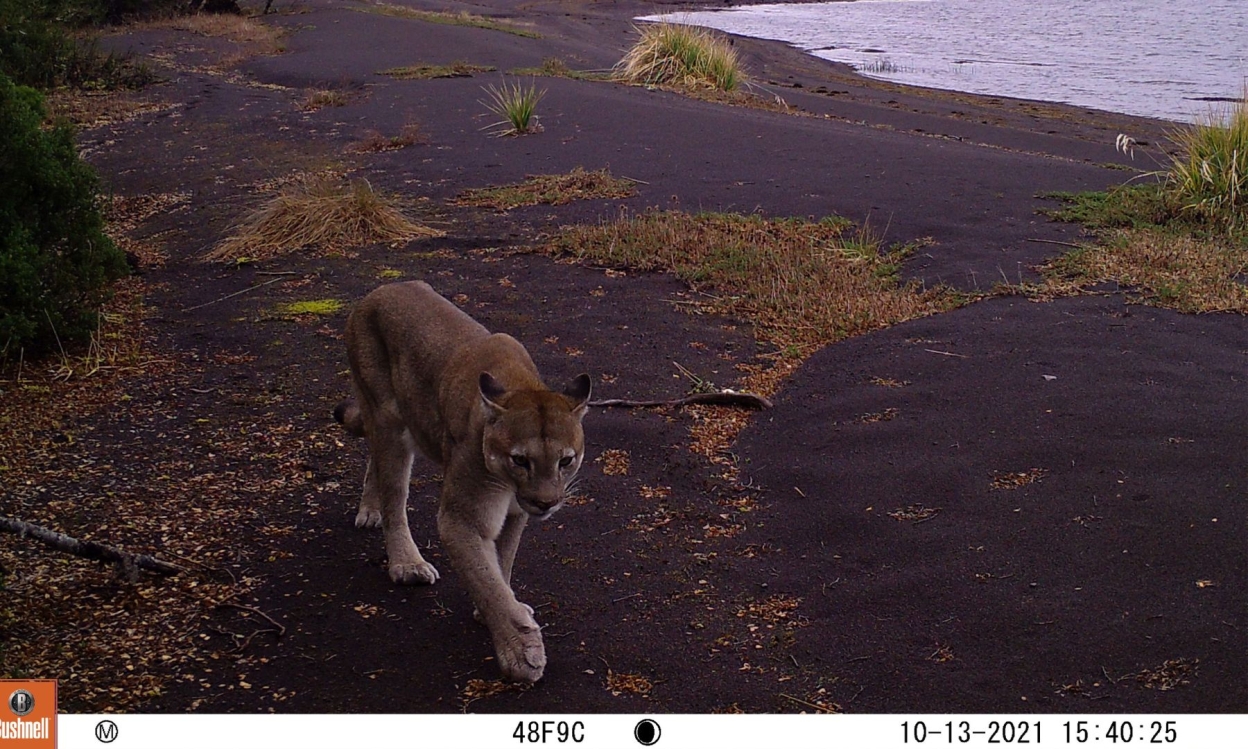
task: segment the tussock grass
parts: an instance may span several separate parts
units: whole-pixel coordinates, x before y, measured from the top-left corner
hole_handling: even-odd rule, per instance
[[[400,150],[409,146],[428,143],[428,138],[418,123],[412,122],[405,125],[396,136],[387,137],[377,130],[366,130],[361,140],[351,145],[350,150],[357,153],[375,153]]]
[[[393,68],[383,71],[382,74],[398,79],[407,80],[423,80],[443,78],[470,77],[477,73],[496,71],[495,66],[477,65],[461,61],[455,61],[448,65],[438,65],[422,64]]]
[[[520,68],[509,71],[510,74],[520,76],[537,76],[566,78],[576,80],[609,80],[610,76],[600,72],[573,70],[563,59],[556,57],[550,57],[545,59],[541,65],[537,67]]]
[[[881,250],[878,242],[842,218],[827,218],[816,222],[792,218],[768,219],[755,215],[669,211],[627,215],[600,225],[564,227],[545,249],[550,254],[571,256],[605,266],[671,272],[705,295],[705,310],[744,319],[754,324],[758,337],[774,345],[792,359],[798,359],[833,341],[950,309],[965,303],[968,299],[944,288],[925,289],[914,283],[902,284],[897,275],[899,264],[909,249]]]
[[[539,132],[543,129],[540,124],[536,112],[537,105],[545,94],[545,90],[538,91],[535,84],[531,83],[527,89],[518,83],[508,84],[504,83],[499,86],[490,85],[483,88],[490,100],[481,102],[490,112],[504,119],[488,125],[484,129],[494,129],[494,133],[499,137]]]
[[[350,98],[346,91],[328,89],[311,91],[299,104],[299,110],[306,112],[314,112],[326,107],[341,107],[349,103]]]
[[[526,177],[524,182],[517,184],[467,190],[453,200],[452,205],[490,208],[501,211],[538,204],[563,205],[577,200],[627,198],[637,194],[634,182],[612,176],[606,168],[589,172],[578,166],[571,173],[550,175],[533,175]]]
[[[426,11],[418,10],[404,6],[376,2],[372,2],[357,6],[350,6],[352,10],[410,19],[431,23],[478,28],[502,32],[528,38],[541,38],[540,34],[512,23],[465,12],[458,13]]]
[[[313,175],[294,180],[266,204],[242,220],[232,235],[207,255],[206,260],[266,259],[305,248],[332,252],[382,242],[398,242],[444,235],[441,231],[420,225],[406,217],[396,206],[394,200],[377,193],[366,180],[347,181]]]
[[[1212,111],[1189,128],[1174,131],[1170,137],[1182,149],[1182,154],[1174,157],[1167,176],[1168,185],[1182,209],[1213,223],[1223,224],[1232,229],[1243,226],[1248,217],[1248,88],[1237,104],[1220,111]]]
[[[724,91],[734,91],[744,80],[736,50],[721,36],[705,28],[669,23],[654,23],[637,28],[640,38],[615,67],[616,78],[625,82],[644,85],[664,85],[695,89],[708,88]]]

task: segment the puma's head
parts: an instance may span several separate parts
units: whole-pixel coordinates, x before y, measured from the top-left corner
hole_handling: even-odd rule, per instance
[[[522,510],[543,520],[560,507],[565,498],[567,488],[581,466],[584,448],[582,420],[587,410],[591,389],[591,379],[583,374],[574,379],[562,393],[545,390],[522,390],[508,391],[488,373],[482,373],[478,381],[485,421],[482,447],[485,463],[491,474],[515,489],[516,498]]]

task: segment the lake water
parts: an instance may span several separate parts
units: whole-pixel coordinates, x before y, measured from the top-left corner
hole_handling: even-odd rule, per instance
[[[855,0],[807,5],[766,5],[669,15],[664,19],[706,26],[741,35],[785,41],[818,56],[853,65],[864,75],[908,84],[976,93],[1069,103],[1079,106],[1187,122],[1210,110],[1210,100],[1240,98],[1248,75],[1248,0]]]

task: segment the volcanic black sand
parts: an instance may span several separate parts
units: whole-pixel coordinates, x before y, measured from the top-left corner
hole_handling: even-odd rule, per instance
[[[151,94],[171,106],[81,133],[85,152],[116,195],[187,193],[184,206],[151,222],[170,258],[144,270],[152,331],[165,357],[194,365],[126,387],[131,398],[86,418],[61,457],[126,465],[119,475],[81,479],[74,491],[156,492],[171,453],[196,466],[186,476],[264,469],[268,445],[302,441],[294,465],[272,463],[273,483],[242,496],[229,573],[248,582],[241,609],[207,608],[188,633],[210,657],[174,666],[145,660],[162,689],[124,707],[143,711],[666,712],[843,710],[849,712],[1241,712],[1248,706],[1248,544],[1245,535],[1248,328],[1240,315],[1188,316],[1137,304],[1118,290],[1048,302],[1004,296],[832,345],[810,357],[731,446],[737,481],[691,450],[689,413],[600,410],[589,415],[582,495],[548,522],[530,526],[517,560],[516,588],[544,626],[549,667],[533,689],[499,691],[489,640],[435,537],[435,468],[418,460],[410,506],[414,537],[444,576],[434,587],[400,588],[387,580],[381,535],[352,527],[364,466],[364,445],[343,435],[328,415],[347,389],[341,333],[348,309],[312,322],[269,315],[278,302],[331,297],[353,303],[388,276],[425,279],[492,329],[518,336],[552,384],[589,370],[599,398],[679,397],[690,385],[672,362],[723,387],[737,384],[737,365],[766,353],[743,322],[680,311],[688,291],[668,275],[617,273],[507,250],[535,243],[557,227],[657,207],[867,220],[889,243],[932,238],[904,267],[905,276],[974,292],[1036,276],[1032,268],[1079,238],[1079,228],[1044,219],[1042,192],[1102,189],[1125,180],[1115,134],[1158,140],[1160,123],[1053,105],[911,90],[871,82],[775,43],[736,39],[751,78],[811,117],[733,106],[605,82],[542,77],[541,134],[491,138],[482,88],[503,74],[407,82],[378,74],[394,66],[462,61],[509,70],[559,56],[576,70],[610,69],[634,38],[629,19],[663,7],[635,2],[402,2],[511,19],[542,35],[536,38],[357,11],[360,2],[279,2],[266,22],[289,28],[284,54],[249,58],[228,76],[207,68],[229,45],[173,30],[138,30],[110,36],[108,45],[158,57],[168,81]],[[414,201],[417,213],[447,237],[323,258],[298,254],[238,267],[198,259],[259,199],[254,183],[333,164]],[[461,191],[580,167],[635,179],[637,197],[494,212],[447,205]],[[429,143],[366,156],[348,150],[369,128],[390,135],[414,120]],[[203,431],[209,423],[258,441],[224,461]],[[346,91],[347,104],[305,113],[298,105],[313,88]],[[84,697],[71,681],[61,691],[70,710],[110,709],[110,696]],[[258,611],[286,628],[239,643]],[[285,274],[292,280],[222,300],[232,293]],[[60,517],[63,531],[85,533],[86,521]],[[275,423],[285,431],[262,435],[245,427]]]

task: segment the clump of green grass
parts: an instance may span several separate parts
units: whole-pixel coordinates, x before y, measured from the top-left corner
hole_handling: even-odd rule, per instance
[[[669,23],[654,23],[637,28],[640,38],[615,67],[616,78],[626,82],[645,85],[667,85],[688,88],[710,88],[722,91],[734,91],[744,80],[736,50],[719,35],[705,28]]]
[[[428,139],[419,123],[410,122],[405,124],[397,135],[388,137],[376,130],[367,130],[359,141],[351,145],[350,150],[357,153],[376,153],[399,150],[415,145],[428,143]]]
[[[1167,175],[1168,186],[1183,209],[1213,223],[1222,224],[1232,230],[1243,225],[1248,216],[1248,88],[1238,104],[1221,111],[1212,111],[1189,128],[1174,131],[1170,136],[1183,152],[1175,157]]]
[[[478,65],[460,61],[455,61],[448,65],[436,65],[422,64],[393,68],[383,71],[381,74],[404,80],[423,80],[443,78],[470,77],[477,73],[496,71],[495,66]]]
[[[347,92],[341,90],[325,89],[310,91],[300,103],[299,110],[306,112],[314,112],[326,107],[341,107],[349,103],[350,98]]]
[[[608,80],[609,76],[600,72],[573,70],[563,59],[556,57],[550,57],[545,59],[541,65],[537,67],[518,68],[509,71],[510,74],[520,76],[537,76],[566,78],[576,80]]]
[[[503,211],[519,207],[542,204],[563,205],[577,200],[598,199],[618,199],[630,197],[637,193],[633,181],[613,177],[607,169],[588,171],[578,167],[569,173],[550,175],[529,175],[523,183],[517,184],[467,190],[453,200],[453,205],[490,208]]]
[[[1134,290],[1145,303],[1189,313],[1228,312],[1248,313],[1248,288],[1241,279],[1248,266],[1248,235],[1241,226],[1228,231],[1219,225],[1210,225],[1204,216],[1192,215],[1176,203],[1172,187],[1165,182],[1121,187],[1105,192],[1052,195],[1066,204],[1048,214],[1058,219],[1083,223],[1095,232],[1097,240],[1041,266],[1047,283],[1029,291],[1044,296],[1074,294],[1106,282],[1113,282]]]
[[[395,200],[376,192],[366,180],[347,181],[318,175],[305,175],[293,181],[279,194],[244,219],[235,229],[234,233],[206,256],[206,260],[266,259],[307,247],[332,252],[383,242],[397,242],[426,237],[443,236],[444,232],[421,225],[407,218],[399,209]]]
[[[915,283],[902,283],[896,274],[906,249],[885,250],[845,219],[834,217],[816,221],[792,218],[769,219],[755,215],[667,211],[628,216],[598,225],[564,227],[545,248],[550,254],[571,256],[605,266],[671,272],[704,295],[706,310],[749,320],[759,336],[783,351],[806,353],[843,338],[960,306],[967,298],[944,288],[924,288]]]
[[[455,13],[417,10],[409,7],[377,2],[372,2],[357,6],[348,6],[353,10],[440,24],[479,28],[497,31],[528,38],[541,38],[540,34],[511,23],[465,12]]]
[[[306,316],[325,316],[334,314],[341,310],[345,304],[340,300],[331,298],[330,299],[308,300],[286,303],[277,306],[277,316],[284,318],[292,318]]]
[[[517,135],[538,132],[542,130],[536,111],[537,105],[545,94],[545,90],[539,91],[533,82],[526,88],[519,83],[508,84],[504,83],[499,86],[490,85],[483,88],[490,100],[481,102],[489,111],[504,119],[486,126],[482,129],[494,129],[495,135],[502,136]]]

